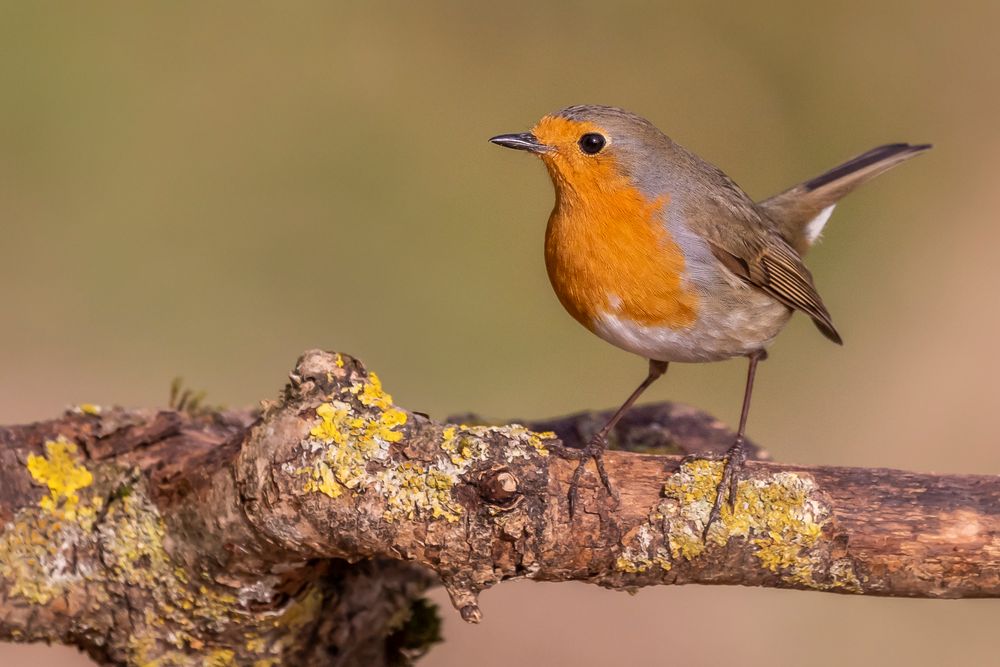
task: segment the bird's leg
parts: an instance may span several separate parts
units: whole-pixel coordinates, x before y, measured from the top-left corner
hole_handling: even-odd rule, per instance
[[[703,531],[703,539],[707,539],[708,532],[714,522],[719,519],[722,505],[727,497],[731,510],[735,506],[738,482],[746,459],[745,434],[757,364],[768,357],[766,351],[761,350],[750,354],[748,372],[743,403],[736,440],[727,453],[722,477],[717,487],[714,503]]]
[[[665,373],[668,367],[668,362],[650,360],[648,375],[601,429],[593,437],[585,447],[573,453],[573,457],[578,457],[580,461],[571,478],[569,496],[569,514],[571,519],[579,500],[579,484],[588,460],[593,459],[602,483],[610,495],[617,500],[618,495],[611,485],[603,461],[603,454],[607,445],[607,436],[627,411],[650,385]]]

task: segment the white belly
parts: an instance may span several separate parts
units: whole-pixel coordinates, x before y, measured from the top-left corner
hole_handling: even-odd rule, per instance
[[[672,362],[710,362],[741,356],[766,348],[772,342],[791,316],[791,309],[750,287],[735,288],[731,295],[739,298],[712,300],[712,305],[703,305],[699,310],[696,321],[689,326],[681,328],[641,324],[612,313],[606,313],[594,319],[593,330],[598,336],[616,346],[649,359]]]

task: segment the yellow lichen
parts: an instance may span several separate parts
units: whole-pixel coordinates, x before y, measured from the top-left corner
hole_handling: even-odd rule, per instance
[[[210,580],[197,584],[190,582],[191,576],[175,563],[165,548],[166,527],[156,508],[142,493],[130,492],[109,505],[105,520],[99,528],[103,557],[110,581],[127,589],[145,591],[153,603],[144,610],[143,622],[134,629],[135,640],[131,648],[133,662],[137,664],[225,666],[237,664],[235,653],[229,648],[205,648],[206,640],[201,638],[206,630],[210,636],[233,624],[244,624],[248,627],[245,656],[257,660],[269,660],[280,651],[280,646],[267,644],[261,635],[280,627],[280,619],[262,615],[255,619],[239,606],[235,591],[227,587],[214,585]],[[170,626],[169,643],[164,645],[161,627]]]
[[[492,438],[502,439],[504,455],[507,461],[512,462],[515,458],[529,459],[535,456],[549,457],[549,451],[544,444],[544,440],[554,440],[558,436],[552,432],[535,432],[520,424],[512,424],[501,426],[463,424],[457,427],[451,425],[445,429],[442,447],[446,451],[453,454],[457,452],[461,461],[469,458],[479,460],[484,459],[488,450],[487,443]],[[456,444],[462,445],[461,450],[456,450]]]
[[[427,515],[435,519],[441,518],[451,522],[458,521],[463,508],[454,501],[451,491],[455,481],[452,476],[436,468],[426,468],[417,463],[406,461],[398,465],[390,467],[379,473],[377,477],[377,487],[387,491],[386,506],[383,518],[389,522],[401,519],[413,520],[418,516]]]
[[[359,395],[359,399],[363,406],[386,410],[392,407],[392,397],[383,390],[381,382],[377,375],[372,371],[368,377],[368,381],[359,385],[356,385],[351,388],[351,392]]]
[[[199,655],[180,650],[163,649],[154,641],[143,639],[134,639],[131,646],[132,664],[136,664],[142,667],[234,667],[238,664],[235,652],[229,649],[218,648],[209,650]],[[203,651],[199,646],[198,651]]]
[[[77,492],[93,484],[93,476],[88,469],[78,464],[76,459],[77,449],[75,444],[61,437],[58,439],[45,442],[46,456],[29,455],[27,463],[28,471],[35,481],[48,487],[49,494],[41,499],[40,506],[55,516],[71,521],[75,520],[80,502],[80,498]]]
[[[348,406],[342,403],[336,404],[322,404],[315,409],[321,421],[311,429],[310,434],[314,437],[324,442],[342,444],[345,439],[345,430],[342,424],[348,413]]]
[[[317,407],[316,411],[320,421],[310,430],[310,435],[322,449],[323,455],[298,472],[309,477],[305,487],[306,491],[316,491],[337,499],[342,494],[344,488],[353,489],[372,480],[366,468],[369,461],[385,459],[389,444],[400,440],[403,434],[397,429],[406,424],[407,418],[406,413],[392,406],[376,411],[356,411],[349,402],[334,400]],[[389,396],[379,388],[369,391],[369,399],[380,402]]]
[[[475,428],[449,426],[444,429],[441,449],[447,454],[450,461],[456,466],[465,466],[469,463],[476,460],[484,460],[489,454],[488,442],[482,436],[482,432],[477,432]]]
[[[543,443],[544,440],[556,439],[556,434],[552,432],[545,432],[537,433],[519,424],[512,424],[504,427],[485,427],[489,429],[499,431],[509,439],[506,449],[507,460],[511,461],[515,458],[522,458],[527,459],[536,454],[546,458],[550,453]]]
[[[258,654],[263,652],[266,646],[266,644],[263,638],[249,633],[246,634],[247,640],[245,646],[246,650],[251,653]]]
[[[643,573],[647,571],[655,565],[660,567],[664,571],[669,571],[672,567],[672,563],[668,558],[661,556],[652,559],[638,555],[632,552],[627,551],[618,556],[615,566],[618,571],[634,574]]]
[[[98,513],[103,506],[103,498],[99,495],[81,496],[81,492],[92,485],[94,480],[92,473],[77,461],[77,446],[62,437],[45,442],[45,455],[29,455],[26,468],[35,483],[45,486],[47,491],[36,506],[22,509],[0,535],[0,577],[10,582],[10,594],[38,604],[46,604],[88,575],[88,569],[75,566],[75,554],[79,544],[86,541]]]
[[[215,649],[202,659],[202,663],[203,667],[229,667],[236,664],[234,659],[235,655],[234,651],[227,649]]]
[[[304,443],[306,451],[318,451],[319,455],[298,472],[308,477],[305,489],[337,498],[347,490],[358,492],[372,490],[383,493],[387,501],[384,518],[389,521],[415,518],[422,514],[456,522],[462,509],[452,498],[451,489],[456,479],[454,473],[434,464],[427,466],[408,461],[390,462],[389,447],[404,437],[400,428],[407,423],[407,413],[394,406],[390,395],[384,391],[377,375],[371,374],[366,382],[355,384],[342,393],[343,398],[356,397],[358,405],[354,405],[346,400],[334,399],[317,407],[318,423],[309,431],[314,444]],[[473,456],[474,442],[468,441],[453,452],[456,458]],[[382,465],[376,473],[369,472],[368,464],[372,462],[378,462]]]
[[[543,440],[556,438],[554,433],[535,433],[520,425],[500,427],[450,426],[443,429],[440,442],[441,456],[429,461],[420,462],[400,460],[390,454],[390,446],[402,440],[408,414],[393,405],[391,396],[384,390],[379,377],[372,372],[367,379],[339,390],[316,409],[318,421],[310,428],[310,437],[302,443],[305,464],[293,470],[306,478],[304,490],[338,498],[348,491],[355,493],[380,493],[387,503],[382,516],[385,521],[412,520],[425,517],[453,522],[458,521],[463,509],[453,496],[453,488],[473,464],[488,459],[491,439],[503,441],[507,459],[549,456]]]
[[[781,576],[786,582],[816,588],[840,588],[857,591],[859,585],[850,560],[845,558],[833,562],[826,572],[817,578],[823,560],[816,550],[824,527],[830,520],[829,507],[818,499],[815,484],[811,477],[792,472],[778,472],[765,477],[739,480],[734,509],[727,504],[723,505],[720,518],[709,531],[708,542],[722,547],[732,537],[746,538],[755,548],[754,554],[761,566]],[[669,543],[670,556],[674,560],[691,560],[701,555],[708,546],[701,536],[708,518],[722,474],[722,462],[703,460],[686,461],[664,486],[664,499],[655,512]]]
[[[659,567],[664,571],[669,571],[673,565],[667,552],[650,524],[643,524],[636,531],[625,538],[622,542],[627,544],[618,557],[615,566],[618,571],[634,574],[647,572],[654,565]]]
[[[47,491],[37,504],[20,509],[0,534],[0,575],[10,596],[38,605],[48,605],[85,589],[90,605],[107,605],[125,592],[144,596],[145,606],[131,617],[131,640],[128,646],[129,663],[159,667],[197,665],[218,667],[239,664],[274,667],[282,652],[282,638],[303,631],[318,614],[319,604],[293,600],[281,615],[252,613],[238,601],[239,590],[213,582],[206,573],[200,580],[167,552],[167,528],[157,509],[132,473],[112,464],[84,466],[79,459],[77,446],[64,438],[45,443],[45,455],[30,455],[25,466],[30,477]],[[238,648],[212,646],[214,639],[233,626],[245,628],[246,645]]]

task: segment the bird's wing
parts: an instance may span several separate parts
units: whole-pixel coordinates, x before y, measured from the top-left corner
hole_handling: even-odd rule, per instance
[[[735,275],[793,309],[800,310],[809,315],[822,333],[832,341],[842,345],[842,340],[835,328],[831,318],[814,285],[812,275],[804,265],[798,252],[783,238],[781,229],[770,217],[766,216],[732,180],[717,168],[702,162],[700,196],[689,206],[687,221],[708,242],[715,257]]]
[[[799,310],[810,316],[820,331],[832,341],[842,345],[842,339],[834,327],[831,317],[814,285],[812,276],[794,249],[774,231],[761,226],[759,234],[750,235],[743,233],[712,234],[709,243],[715,257],[734,274],[762,290],[791,308]]]

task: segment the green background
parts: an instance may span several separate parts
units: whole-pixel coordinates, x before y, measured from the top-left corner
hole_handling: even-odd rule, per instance
[[[299,352],[312,346],[340,350],[363,358],[402,405],[436,415],[473,410],[499,418],[544,416],[619,403],[644,373],[644,363],[590,336],[562,311],[545,279],[541,240],[553,193],[540,163],[486,143],[492,134],[527,130],[542,114],[573,103],[606,103],[633,109],[727,172],[756,198],[764,197],[880,143],[933,141],[934,151],[881,178],[841,204],[808,262],[847,345],[831,346],[803,317],[795,317],[760,372],[749,432],[781,461],[896,467],[944,472],[1000,473],[996,432],[999,308],[996,271],[1000,95],[999,3],[983,2],[765,3],[54,3],[0,3],[0,424],[46,418],[77,402],[163,405],[171,378],[179,375],[220,404],[243,405],[276,395]],[[484,625],[468,628],[443,602],[447,642],[424,661],[427,666],[478,665],[716,664],[741,659],[751,664],[984,664],[994,659],[1000,603],[885,600],[750,589],[662,588],[631,597],[583,585],[505,584],[483,595]],[[688,401],[735,422],[742,393],[743,363],[674,367],[648,398]],[[40,655],[83,661],[67,649],[0,647],[4,665],[37,664]]]

